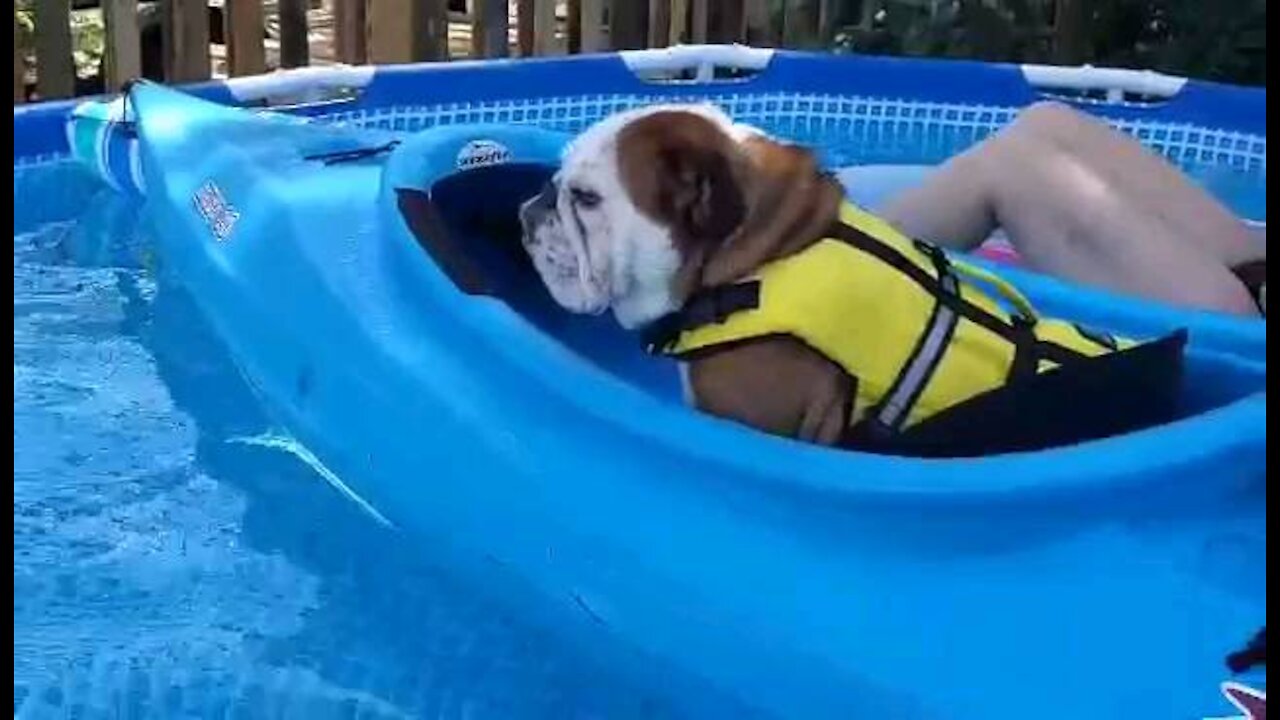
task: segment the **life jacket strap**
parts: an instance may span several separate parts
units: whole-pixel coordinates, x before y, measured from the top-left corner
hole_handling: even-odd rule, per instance
[[[648,353],[660,354],[675,343],[681,333],[709,325],[722,323],[733,313],[759,308],[761,288],[759,280],[752,280],[743,282],[700,289],[689,298],[682,308],[660,318],[644,330],[642,340]]]

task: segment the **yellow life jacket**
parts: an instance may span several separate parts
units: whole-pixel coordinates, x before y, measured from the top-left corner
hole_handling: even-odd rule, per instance
[[[846,202],[830,234],[799,253],[769,263],[743,282],[700,291],[677,313],[657,323],[648,336],[649,351],[686,359],[749,340],[781,335],[797,338],[845,370],[855,381],[855,399],[849,422],[852,429],[862,423],[880,433],[899,431],[984,392],[1005,386],[1012,380],[1132,346],[1133,342],[1088,331],[1066,321],[1039,318],[1028,300],[1006,281],[979,267],[948,258],[939,248],[908,238],[880,219]]]

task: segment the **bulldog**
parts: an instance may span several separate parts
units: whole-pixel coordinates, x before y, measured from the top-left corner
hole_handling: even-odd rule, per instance
[[[1173,416],[1185,334],[1146,344],[1105,337],[1063,321],[1039,318],[1014,288],[996,279],[1018,311],[1004,312],[958,271],[978,272],[847,203],[840,183],[820,168],[812,152],[737,123],[710,106],[658,106],[617,114],[589,128],[567,148],[561,167],[542,191],[519,208],[525,249],[554,300],[572,313],[612,313],[623,327],[652,334],[677,320],[678,356],[687,400],[701,410],[772,434],[814,443],[933,456],[1026,450],[1126,431]],[[745,305],[728,306],[754,292]],[[1071,408],[1097,408],[1087,416]]]
[[[710,106],[656,106],[615,115],[586,130],[567,150],[560,170],[540,195],[522,205],[523,243],[553,299],[569,311],[600,314],[610,309],[622,327],[639,330],[681,307],[695,290],[737,281],[768,261],[794,253],[816,240],[835,219],[844,194],[837,180],[820,172],[815,158],[807,149],[775,141],[756,129],[734,123],[720,111]],[[848,420],[850,381],[840,368],[792,337],[761,339],[681,365],[688,400],[700,410],[782,436],[829,444],[839,441]]]

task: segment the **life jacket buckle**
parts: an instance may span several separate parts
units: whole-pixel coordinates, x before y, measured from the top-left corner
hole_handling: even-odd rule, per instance
[[[949,265],[949,260],[943,250],[938,246],[932,243],[918,239],[913,239],[912,241],[917,250],[928,256],[931,261],[937,266],[940,267]]]
[[[913,244],[919,251],[927,256],[934,267],[941,290],[948,295],[954,297],[959,297],[959,283],[950,260],[940,247],[931,243],[918,239],[912,239]]]
[[[1015,330],[1022,331],[1029,330],[1033,330],[1038,321],[1036,318],[1030,317],[1020,311],[1015,311],[1010,314],[1010,321]]]

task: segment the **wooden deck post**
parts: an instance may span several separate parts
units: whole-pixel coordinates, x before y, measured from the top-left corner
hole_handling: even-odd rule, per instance
[[[535,44],[534,40],[535,34],[534,10],[535,0],[517,0],[517,44],[520,57],[529,57],[533,55]]]
[[[506,0],[474,0],[472,23],[472,57],[479,58],[507,57],[509,53],[508,40],[509,21],[508,16],[508,5]]]
[[[224,33],[226,38],[228,69],[232,76],[259,74],[266,71],[264,39],[265,33],[265,25],[262,0],[226,0],[224,8]]]
[[[768,0],[745,0],[744,16],[744,39],[747,44],[758,46],[772,46],[777,44],[777,38],[773,25]],[[868,5],[873,0],[863,0]]]
[[[428,60],[448,60],[447,33],[447,0],[373,0],[368,7],[370,32],[368,52],[370,61],[374,63],[403,63]]]
[[[278,0],[279,25],[280,31],[280,66],[284,69],[309,65],[310,52],[308,36],[308,0]]]
[[[744,0],[718,0],[710,3],[709,8],[708,31],[708,42],[715,43],[736,43],[743,42],[745,37],[745,13]]]
[[[69,97],[74,94],[76,76],[72,53],[72,38],[70,28],[70,0],[36,0],[34,10],[37,90],[41,99]]]
[[[367,60],[367,29],[366,10],[367,0],[334,0],[334,28],[335,56],[340,62],[350,64],[364,64]]]
[[[581,0],[581,43],[580,52],[587,53],[607,51],[609,43],[605,34],[604,21],[604,15],[606,4],[606,0]]]
[[[647,43],[649,48],[664,47],[669,43],[671,29],[671,18],[672,0],[649,0],[648,29],[648,36]]]
[[[641,49],[647,46],[650,35],[648,30],[650,6],[641,0],[615,0],[610,10],[610,33],[612,48],[620,50]]]
[[[704,44],[708,42],[708,19],[709,13],[708,0],[691,0],[690,39],[693,44]]]
[[[211,76],[211,67],[209,54],[208,9],[206,0],[167,0],[164,4],[164,51],[165,59],[164,70],[165,80],[172,82],[189,82],[205,80]]]
[[[108,91],[117,91],[126,83],[141,76],[141,50],[137,0],[103,0],[102,5],[104,24],[105,75],[104,79],[105,87]]]
[[[837,0],[818,0],[818,5],[817,40],[825,46],[834,39],[839,11]]]
[[[547,56],[561,53],[555,36],[556,26],[556,0],[534,0],[534,54],[541,56]]]
[[[663,46],[667,46],[687,43],[689,12],[689,0],[669,0],[670,11],[669,26],[669,34]]]

